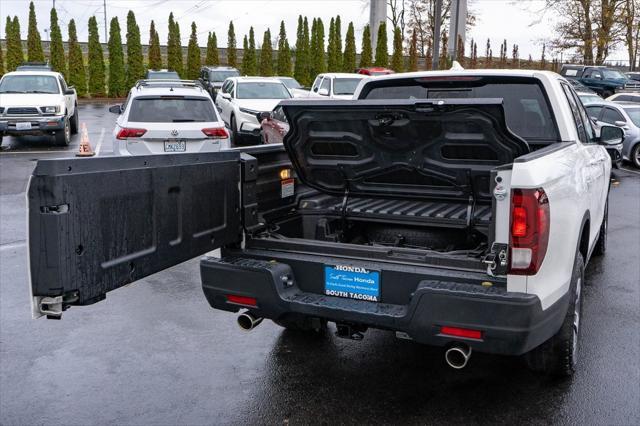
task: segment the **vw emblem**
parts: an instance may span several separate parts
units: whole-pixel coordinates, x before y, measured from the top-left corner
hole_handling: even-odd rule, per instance
[[[177,129],[176,131],[175,129],[170,132],[172,136],[176,137],[176,135],[177,137],[179,133]]]

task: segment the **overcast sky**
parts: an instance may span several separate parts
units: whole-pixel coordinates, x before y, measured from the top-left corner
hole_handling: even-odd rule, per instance
[[[190,23],[195,20],[198,29],[199,45],[206,46],[206,36],[209,31],[216,31],[219,47],[226,47],[228,21],[233,19],[239,47],[250,26],[255,27],[257,43],[261,44],[263,32],[269,27],[273,36],[277,35],[280,21],[284,19],[290,44],[295,45],[295,34],[298,15],[322,18],[327,27],[331,16],[341,14],[343,38],[349,21],[353,21],[356,31],[358,51],[363,27],[368,21],[368,0],[106,0],[108,20],[116,15],[121,23],[123,42],[126,29],[126,15],[129,10],[133,10],[141,30],[142,42],[147,44],[150,21],[154,19],[162,44],[166,44],[168,15],[172,10],[180,26],[183,45],[187,44],[190,32]],[[505,37],[510,46],[517,42],[522,59],[532,54],[534,59],[540,57],[542,39],[552,36],[552,14],[540,14],[544,9],[544,0],[472,0],[470,8],[477,18],[477,23],[467,36],[467,47],[472,36],[477,40],[479,56],[484,56],[486,39],[491,38],[494,57],[498,56],[500,44]],[[103,0],[55,0],[65,41],[68,35],[66,26],[70,19],[76,19],[79,40],[87,40],[87,19],[94,14],[97,18],[102,42],[104,37]],[[28,0],[0,0],[0,34],[3,39],[6,15],[18,15],[21,25],[22,37],[27,38]],[[42,40],[48,39],[48,34],[44,32],[49,23],[49,13],[54,0],[34,0]],[[620,49],[608,59],[626,59],[624,51]],[[389,40],[391,49],[391,30]]]

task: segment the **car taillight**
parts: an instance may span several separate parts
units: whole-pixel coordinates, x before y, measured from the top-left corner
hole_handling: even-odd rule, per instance
[[[255,307],[257,306],[257,302],[256,298],[246,296],[234,295],[228,294],[227,296],[226,294],[227,301],[230,303],[242,305]]]
[[[121,140],[134,137],[139,137],[143,136],[146,132],[147,130],[145,129],[133,128],[121,128],[116,137],[117,139]]]
[[[470,329],[455,327],[446,326],[442,326],[440,330],[440,334],[451,336],[462,337],[476,339],[482,339],[482,331]]]
[[[215,139],[224,139],[229,137],[229,135],[225,128],[221,127],[216,127],[218,128],[206,128],[202,129],[202,131],[207,137]]]
[[[548,244],[550,217],[549,200],[543,189],[513,189],[511,194],[510,257],[511,261],[509,273],[517,275],[536,275],[544,259]]]

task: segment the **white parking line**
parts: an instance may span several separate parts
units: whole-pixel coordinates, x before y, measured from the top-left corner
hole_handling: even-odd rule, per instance
[[[105,129],[104,126],[101,130],[100,135],[98,142],[96,146],[95,152],[96,156],[99,156],[103,141],[104,139]]]
[[[620,170],[625,170],[623,171],[629,172],[640,175],[640,171],[628,169],[624,167],[621,167]]]

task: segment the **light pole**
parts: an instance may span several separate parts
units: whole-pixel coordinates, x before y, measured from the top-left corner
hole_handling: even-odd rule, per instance
[[[435,70],[438,68],[439,58],[440,33],[441,25],[441,20],[442,0],[436,0],[434,17],[435,21],[434,31],[433,46],[432,69]]]

